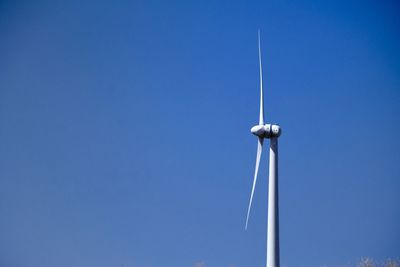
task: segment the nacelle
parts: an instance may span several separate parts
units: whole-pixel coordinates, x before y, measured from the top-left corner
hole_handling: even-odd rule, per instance
[[[267,124],[263,125],[257,125],[252,127],[251,129],[251,133],[259,137],[266,138],[279,137],[281,134],[281,129],[279,125],[273,124]]]

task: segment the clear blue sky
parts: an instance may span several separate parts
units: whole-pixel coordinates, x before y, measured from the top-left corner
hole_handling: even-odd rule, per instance
[[[266,120],[280,124],[284,130],[280,140],[280,181],[281,263],[285,267],[341,266],[355,263],[364,255],[380,260],[400,256],[400,7],[395,1],[192,1],[1,1],[0,9],[0,265],[8,267],[183,267],[204,261],[207,267],[237,267],[264,266],[265,258],[268,156],[264,155],[248,230],[244,231],[245,219],[253,175],[256,151],[256,140],[249,130],[258,120],[259,83],[257,53],[257,29],[261,28],[264,69]]]

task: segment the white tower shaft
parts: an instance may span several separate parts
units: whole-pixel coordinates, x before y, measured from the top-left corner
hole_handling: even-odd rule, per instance
[[[266,267],[280,267],[279,256],[279,221],[278,198],[278,137],[274,137],[270,139],[270,149],[269,172],[268,207],[268,214],[267,237],[267,262]]]

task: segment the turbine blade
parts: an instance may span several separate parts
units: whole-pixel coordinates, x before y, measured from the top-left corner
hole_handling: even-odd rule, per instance
[[[258,174],[259,165],[261,157],[262,151],[263,141],[264,139],[260,137],[258,139],[258,145],[256,161],[255,172],[254,177],[251,194],[247,213],[246,224],[245,229],[247,230],[248,223],[251,207],[254,193],[256,185],[257,178]]]
[[[262,70],[261,53],[260,34],[260,30],[258,30],[258,43],[259,61],[259,65],[260,83],[260,108],[259,121],[259,125],[264,125],[264,106],[263,91],[263,87]]]

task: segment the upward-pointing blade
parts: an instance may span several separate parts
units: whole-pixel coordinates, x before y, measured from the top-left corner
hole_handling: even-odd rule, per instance
[[[259,59],[260,85],[260,108],[259,121],[259,125],[264,125],[264,105],[263,93],[263,89],[262,70],[261,56],[260,33],[260,29],[258,32],[258,45]]]
[[[253,197],[256,185],[257,178],[258,174],[259,165],[261,157],[263,141],[264,139],[260,137],[258,139],[258,145],[256,161],[255,171],[252,189],[250,200],[247,213],[246,224],[245,229],[247,230],[248,223]]]

